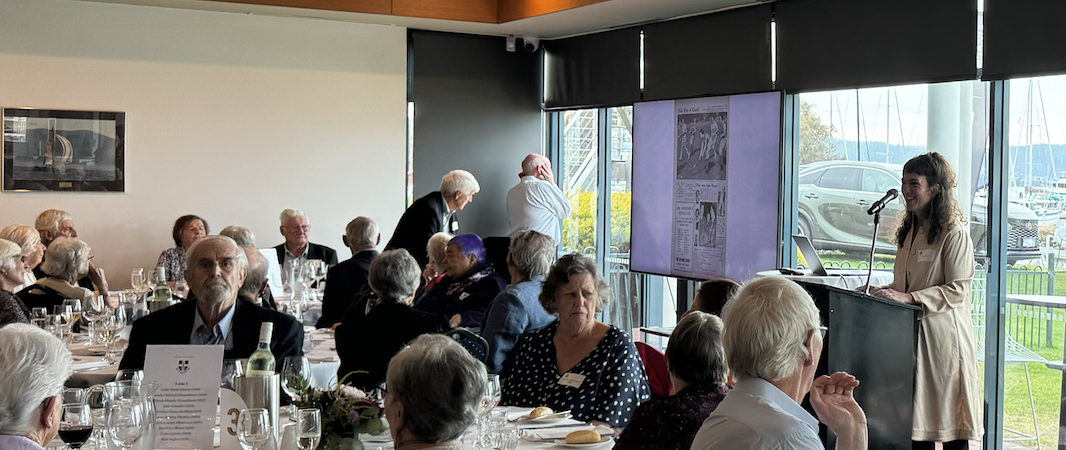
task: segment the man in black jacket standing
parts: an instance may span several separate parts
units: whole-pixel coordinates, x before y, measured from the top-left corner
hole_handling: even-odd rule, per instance
[[[316,328],[328,328],[341,321],[358,293],[366,286],[370,264],[379,253],[376,248],[380,241],[378,225],[372,219],[361,216],[352,220],[347,226],[342,240],[351,251],[353,256],[328,270],[322,302],[322,314],[316,324]]]
[[[440,189],[414,201],[399,220],[391,239],[386,247],[387,250],[404,248],[413,256],[422,268],[426,266],[428,259],[426,247],[431,236],[439,232],[458,233],[458,223],[454,216],[455,212],[461,210],[472,201],[472,196],[480,191],[480,186],[472,174],[464,170],[453,170],[443,177]]]
[[[186,279],[196,300],[179,303],[144,317],[135,322],[131,331],[129,345],[120,364],[120,369],[143,369],[146,345],[225,345],[225,359],[246,359],[256,350],[260,327],[263,322],[272,322],[274,326],[271,342],[271,350],[278,362],[284,361],[285,356],[301,356],[304,334],[301,324],[290,316],[259,307],[245,299],[237,298],[245,277],[248,263],[245,253],[230,238],[223,236],[208,236],[197,241],[188,249]]]

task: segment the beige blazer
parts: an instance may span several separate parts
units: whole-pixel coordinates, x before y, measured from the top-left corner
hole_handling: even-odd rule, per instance
[[[932,244],[928,244],[928,227],[920,227],[915,235],[912,231],[898,250],[894,266],[894,280],[891,289],[912,294],[916,303],[924,307],[918,333],[916,376],[912,439],[918,441],[980,440],[982,433],[982,400],[978,376],[971,309],[971,283],[974,273],[973,244],[964,226],[956,220],[948,229],[942,230]]]

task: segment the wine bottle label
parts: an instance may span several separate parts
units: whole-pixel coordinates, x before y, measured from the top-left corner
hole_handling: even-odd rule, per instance
[[[270,376],[276,374],[272,371],[262,370],[251,370],[251,369],[247,371],[246,376],[253,377],[265,377]]]

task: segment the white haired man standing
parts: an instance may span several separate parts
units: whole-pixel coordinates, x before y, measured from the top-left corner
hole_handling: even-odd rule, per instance
[[[54,439],[59,431],[64,383],[71,374],[71,354],[64,343],[43,330],[29,324],[10,324],[0,329],[0,342],[4,343],[0,348],[0,370],[4,375],[0,380],[0,449],[11,450],[43,450],[45,445]]]
[[[327,276],[328,281],[323,292],[322,314],[316,324],[316,328],[329,328],[341,321],[359,292],[366,286],[371,263],[379,254],[376,248],[380,242],[380,233],[377,223],[369,218],[361,216],[349,221],[342,239],[352,253],[352,257],[329,269]]]
[[[818,311],[810,295],[796,283],[781,277],[765,277],[746,283],[723,310],[724,328],[723,345],[727,362],[737,383],[717,408],[704,422],[692,443],[692,450],[733,449],[824,448],[818,436],[818,422],[822,422],[838,437],[837,450],[865,450],[867,446],[867,423],[865,414],[852,395],[859,382],[852,376],[843,372],[815,377],[823,345],[823,334]],[[817,419],[800,406],[808,391]]]
[[[540,154],[530,154],[522,161],[522,171],[519,175],[521,181],[509,191],[505,200],[509,219],[509,236],[513,236],[520,231],[527,230],[536,231],[552,238],[556,245],[561,244],[561,231],[559,221],[569,216],[571,212],[570,203],[561,190],[555,183],[549,159]]]
[[[432,192],[414,201],[400,219],[385,250],[402,248],[407,250],[423,268],[428,264],[427,245],[431,235],[440,232],[448,232],[455,235],[459,228],[454,213],[461,210],[472,201],[472,197],[480,191],[480,185],[471,173],[464,170],[454,170],[444,175],[439,191]]]

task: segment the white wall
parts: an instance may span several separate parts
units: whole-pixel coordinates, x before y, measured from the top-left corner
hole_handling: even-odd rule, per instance
[[[170,235],[174,219],[191,212],[207,219],[214,234],[229,224],[252,228],[261,248],[281,243],[277,216],[283,208],[304,209],[312,223],[311,240],[338,249],[342,260],[350,255],[339,239],[348,220],[362,214],[379,222],[385,243],[404,208],[406,91],[406,29],[397,27],[60,0],[1,0],[0,5],[0,106],[126,112],[126,193],[0,193],[0,227],[12,223],[32,224],[38,212],[53,207],[71,212],[81,238],[93,246],[94,261],[105,269],[113,288],[129,287],[129,268],[154,266],[160,251],[173,245]]]

